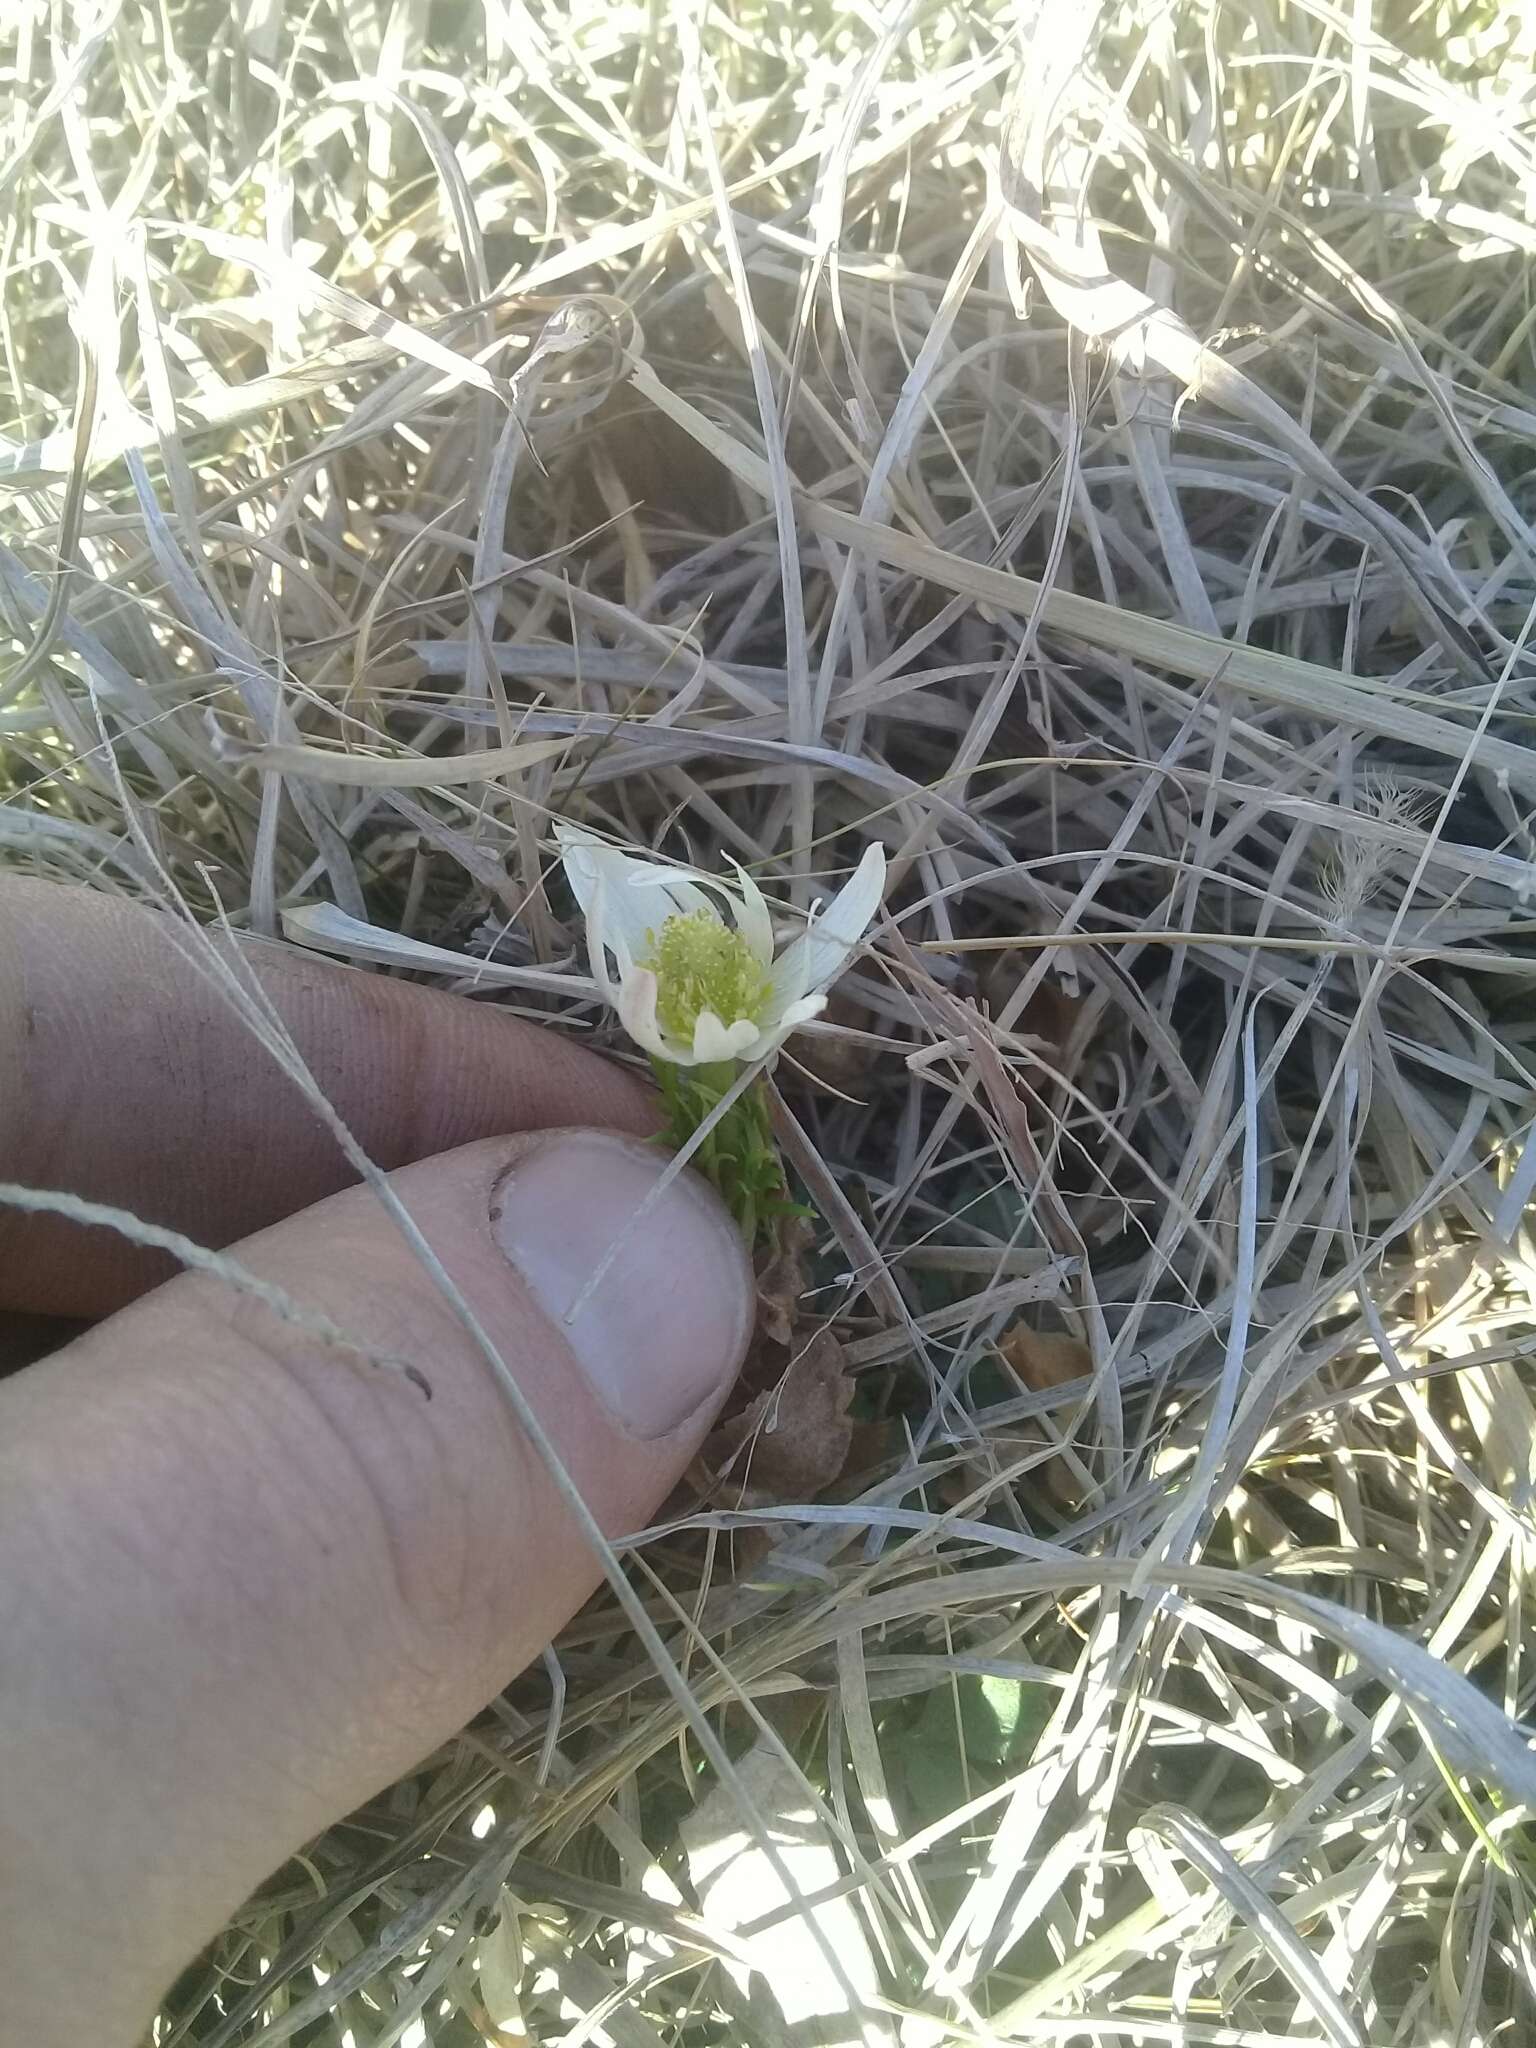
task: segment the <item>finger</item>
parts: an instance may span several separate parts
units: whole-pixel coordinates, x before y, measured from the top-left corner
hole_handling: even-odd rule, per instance
[[[278,1220],[355,1179],[336,1142],[290,1079],[188,953],[186,939],[166,916],[96,892],[13,878],[0,883],[0,1178],[87,1196],[217,1248]],[[646,1133],[656,1126],[649,1090],[638,1080],[565,1040],[484,1005],[320,961],[295,950],[251,941],[240,947],[327,1097],[376,1163],[389,1168],[489,1135],[576,1122]],[[87,1259],[80,1226],[61,1218],[0,1211],[0,1307],[79,1316],[104,1315],[175,1270],[164,1254],[95,1233]]]
[[[126,2043],[165,1983],[285,1855],[446,1739],[545,1644],[598,1581],[598,1564],[469,1335],[372,1193],[353,1188],[239,1246],[241,1263],[364,1344],[409,1361],[430,1379],[430,1402],[401,1373],[359,1363],[208,1278],[180,1277],[0,1389],[0,1945],[9,2026],[36,2048],[85,2039]],[[392,1183],[526,1393],[605,1531],[632,1530],[653,1513],[682,1472],[738,1367],[751,1323],[751,1275],[738,1235],[708,1188],[684,1174],[643,1214],[665,1162],[652,1146],[608,1134],[571,1132],[480,1143],[400,1170]],[[627,1228],[589,1303],[566,1314]],[[84,1945],[76,1921],[88,1900],[104,1903]]]

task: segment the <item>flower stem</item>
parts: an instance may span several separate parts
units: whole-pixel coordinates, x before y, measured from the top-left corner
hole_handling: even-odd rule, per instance
[[[755,1247],[759,1234],[790,1206],[788,1186],[772,1132],[766,1092],[760,1079],[747,1088],[696,1148],[691,1163],[715,1186],[740,1229],[749,1248]],[[685,1068],[656,1057],[652,1063],[667,1110],[664,1139],[674,1150],[686,1145],[735,1084],[739,1071],[732,1062]]]

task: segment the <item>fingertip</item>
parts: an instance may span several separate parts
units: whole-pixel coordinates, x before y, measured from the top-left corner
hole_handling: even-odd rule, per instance
[[[730,1387],[739,1370],[752,1327],[752,1270],[739,1234],[713,1190],[654,1146],[607,1131],[568,1129],[527,1141],[497,1183],[491,1206],[492,1233],[584,1378],[622,1430],[647,1442],[669,1435]]]

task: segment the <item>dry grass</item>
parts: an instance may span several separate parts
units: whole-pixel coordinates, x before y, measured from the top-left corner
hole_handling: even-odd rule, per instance
[[[0,849],[18,867],[162,897],[603,1036],[550,865],[552,813],[694,857],[744,859],[786,904],[804,904],[878,835],[894,861],[888,920],[818,1041],[780,1071],[793,1160],[822,1216],[816,1297],[861,1365],[856,1459],[830,1502],[700,1513],[629,1545],[630,1575],[676,1669],[663,1685],[615,1598],[600,1600],[473,1731],[279,1875],[167,2005],[161,2042],[355,2044],[804,2042],[805,1922],[780,1914],[777,1997],[740,1962],[765,1951],[709,1877],[701,1718],[734,1757],[758,1827],[793,1835],[840,1897],[834,1978],[866,2005],[826,2040],[1474,2044],[1536,2035],[1529,1614],[1533,1529],[1533,854],[1536,45],[1513,8],[1448,1],[904,6],[377,6],[70,5],[13,0],[0,65],[16,93],[0,134],[5,403]],[[996,1342],[1019,1315],[1087,1346],[1088,1377],[1027,1385]]]

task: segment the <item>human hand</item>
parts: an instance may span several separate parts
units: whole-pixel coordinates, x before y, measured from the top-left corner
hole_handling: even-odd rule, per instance
[[[0,884],[0,1180],[75,1193],[215,1245],[360,1344],[414,1365],[432,1390],[312,1337],[264,1304],[102,1229],[0,1206],[0,1309],[106,1319],[0,1385],[0,1939],[8,2039],[129,2044],[172,1975],[285,1856],[446,1739],[547,1643],[597,1582],[600,1568],[461,1320],[373,1191],[355,1185],[336,1144],[299,1092],[155,915],[88,892],[11,879]],[[751,1323],[751,1275],[737,1234],[707,1187],[685,1174],[637,1221],[574,1321],[565,1315],[660,1176],[648,1090],[569,1041],[468,1002],[258,946],[243,949],[325,1093],[392,1185],[502,1354],[606,1534],[640,1527],[679,1478],[737,1372]]]

